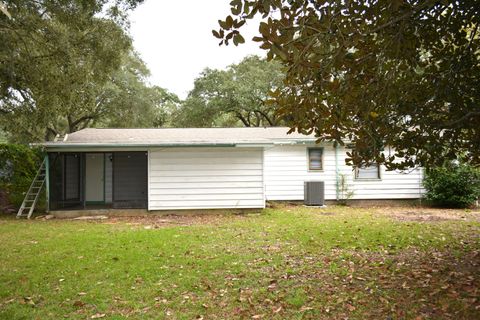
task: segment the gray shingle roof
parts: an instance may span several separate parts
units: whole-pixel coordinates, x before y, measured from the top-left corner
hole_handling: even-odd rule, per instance
[[[144,146],[181,145],[199,145],[230,144],[234,145],[241,144],[262,144],[298,142],[299,141],[315,141],[313,134],[308,136],[297,133],[286,134],[290,128],[284,127],[278,127],[258,128],[176,128],[154,129],[98,129],[92,128],[84,129],[66,136],[65,140],[54,142],[48,142],[43,145],[48,146],[64,146],[95,145],[99,146],[106,145],[116,145],[131,146],[140,145]]]

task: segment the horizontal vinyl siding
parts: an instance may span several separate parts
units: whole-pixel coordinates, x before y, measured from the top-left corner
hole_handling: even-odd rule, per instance
[[[323,171],[308,171],[308,153],[307,146],[274,146],[276,147],[265,148],[264,154],[265,168],[265,191],[267,200],[304,200],[304,181],[325,181],[325,195],[326,199],[335,199],[336,194],[335,181],[335,158],[332,146],[311,146],[314,147],[323,147]]]
[[[335,150],[332,144],[320,146],[324,148],[323,157],[323,171],[308,171],[308,146],[277,146],[265,149],[264,153],[265,165],[265,188],[267,200],[304,200],[304,181],[313,181],[317,180],[325,182],[325,199],[330,200],[336,200],[336,169]],[[340,148],[338,152],[339,156],[339,173],[346,175],[348,188],[355,193],[352,199],[415,199],[420,197],[423,192],[422,184],[422,172],[420,168],[407,173],[396,171],[387,171],[381,166],[381,180],[359,180],[354,178],[353,168],[345,164],[346,149]]]
[[[354,192],[354,199],[418,199],[423,195],[424,191],[422,184],[423,177],[421,169],[412,170],[408,172],[394,171],[387,171],[382,165],[380,169],[380,180],[367,180],[355,179],[351,167],[347,166],[343,162],[340,168],[342,172],[351,174],[348,177],[351,188]]]
[[[170,148],[161,150],[151,150],[149,162],[149,210],[202,209],[235,208],[263,208],[265,204],[263,190],[263,151],[259,148]]]

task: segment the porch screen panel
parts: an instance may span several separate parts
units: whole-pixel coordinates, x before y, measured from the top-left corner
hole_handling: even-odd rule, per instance
[[[81,153],[49,153],[49,167],[50,195],[50,207],[52,210],[68,208],[81,207],[82,203],[81,180]]]
[[[70,201],[75,201],[80,202],[80,156],[76,154],[66,154],[65,157],[65,200]]]
[[[113,208],[147,208],[147,152],[115,152],[113,155]]]

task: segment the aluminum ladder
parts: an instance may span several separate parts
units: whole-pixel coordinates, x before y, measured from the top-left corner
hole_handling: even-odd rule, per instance
[[[28,219],[30,219],[38,200],[40,194],[43,187],[45,183],[46,177],[46,160],[43,161],[38,170],[35,177],[32,182],[28,191],[16,216],[18,218],[25,217]]]

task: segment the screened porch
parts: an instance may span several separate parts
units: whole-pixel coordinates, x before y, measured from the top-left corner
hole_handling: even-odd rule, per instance
[[[147,152],[55,152],[48,154],[48,192],[50,210],[66,210],[116,208],[147,208],[147,169],[148,157]]]

